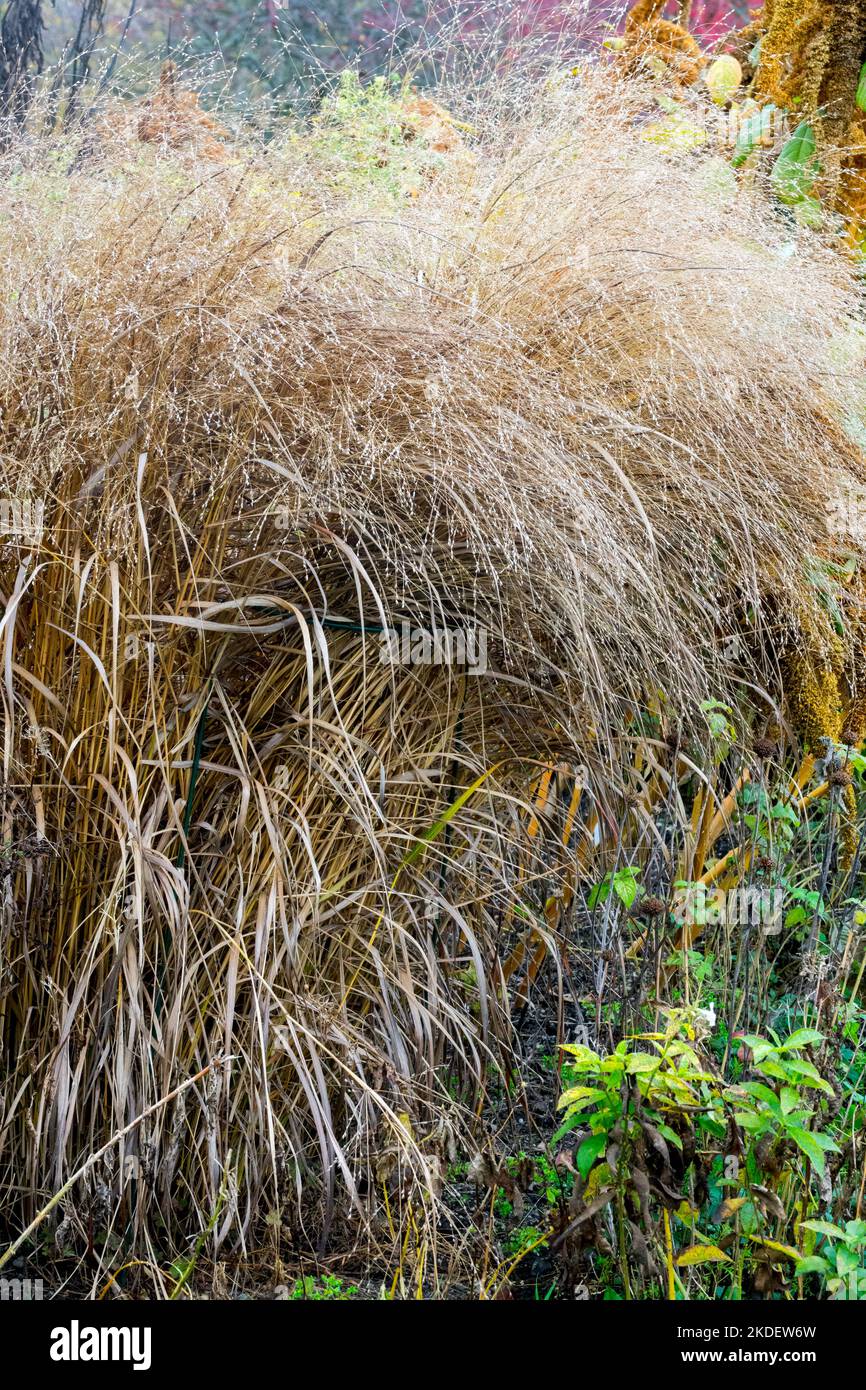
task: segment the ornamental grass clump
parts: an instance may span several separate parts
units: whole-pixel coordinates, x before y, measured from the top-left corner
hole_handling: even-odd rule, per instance
[[[318,130],[288,129],[266,148],[222,141],[220,152],[126,138],[60,161],[51,143],[7,152],[0,191],[0,478],[3,498],[3,900],[0,918],[0,1180],[6,1235],[17,1234],[95,1151],[127,1131],[59,1204],[64,1249],[87,1251],[99,1198],[97,1283],[130,1258],[185,1257],[205,1230],[211,1254],[245,1254],[286,1238],[322,1250],[334,1236],[415,1252],[414,1280],[436,1279],[431,1243],[443,1164],[474,1126],[486,1085],[510,1070],[514,1033],[506,962],[526,900],[547,904],[562,873],[579,873],[588,803],[603,812],[620,775],[620,741],[650,703],[686,731],[710,697],[764,712],[782,699],[775,639],[822,610],[804,558],[835,549],[825,510],[839,478],[860,486],[863,460],[844,429],[853,382],[831,359],[857,308],[846,267],[806,231],[790,232],[755,198],[718,197],[709,155],[676,159],[641,138],[645,89],[600,81],[589,66],[579,78],[535,85],[500,108],[526,112],[445,154],[395,207],[393,186],[337,179]],[[572,838],[529,805],[542,769],[582,767],[587,780]],[[486,662],[448,664],[382,641],[404,625],[417,632],[483,635]],[[569,926],[554,913],[541,921],[542,955],[559,961]],[[736,628],[749,660],[718,639]]]

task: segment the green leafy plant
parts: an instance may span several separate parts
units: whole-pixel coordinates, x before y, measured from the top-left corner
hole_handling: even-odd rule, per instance
[[[307,1275],[301,1277],[295,1281],[288,1295],[289,1300],[322,1301],[347,1301],[359,1293],[358,1287],[351,1285],[345,1285],[339,1277],[329,1274],[325,1274],[317,1278]]]
[[[545,1234],[538,1226],[529,1226],[521,1226],[510,1232],[505,1242],[506,1253],[510,1255],[519,1255],[544,1242]]]
[[[407,105],[409,82],[395,73],[376,77],[364,85],[355,69],[341,73],[337,87],[324,101],[314,124],[314,141],[319,152],[331,160],[336,184],[348,190],[369,188],[372,184],[391,197],[402,198],[416,191],[424,174],[440,164],[442,159],[430,147],[418,122]]]
[[[788,1267],[802,1257],[794,1243],[800,1217],[812,1207],[812,1174],[824,1175],[827,1155],[839,1147],[821,1121],[819,1100],[835,1091],[805,1052],[824,1043],[824,1033],[801,1027],[783,1037],[771,1029],[769,1037],[750,1035],[738,1039],[746,1078],[726,1087],[719,1068],[702,1060],[702,1040],[714,1012],[693,1006],[665,1009],[666,1030],[623,1039],[607,1057],[583,1045],[566,1045],[570,1084],[559,1100],[566,1114],[553,1142],[581,1128],[574,1159],[584,1201],[616,1200],[620,1249],[617,1253],[625,1296],[631,1297],[626,1243],[636,1250],[646,1272],[659,1268],[650,1250],[664,1251],[671,1289],[683,1270],[712,1265],[714,1286],[740,1298],[746,1273],[768,1288],[768,1260],[782,1260]],[[840,1279],[854,1268],[850,1253],[833,1254],[820,1253],[801,1269]],[[860,1226],[850,1224],[846,1229],[814,1227],[850,1244],[860,1238]],[[689,1244],[675,1255],[672,1225],[686,1234]],[[702,1234],[714,1225],[722,1228],[717,1237]],[[693,1164],[695,1178],[685,1181]]]
[[[554,1207],[565,1201],[570,1196],[573,1186],[573,1176],[568,1170],[560,1171],[544,1154],[534,1160],[534,1179],[543,1189],[547,1206]]]
[[[639,879],[639,871],[632,867],[624,867],[609,874],[591,890],[587,902],[590,909],[606,903],[612,892],[627,910],[633,906],[640,892]]]
[[[681,1149],[681,1135],[668,1123],[673,1114],[688,1122],[688,1109],[708,1103],[719,1081],[703,1066],[690,1040],[695,1038],[694,1017],[697,1010],[669,1010],[669,1027],[665,1033],[639,1035],[631,1041],[649,1043],[654,1052],[629,1048],[629,1040],[621,1041],[610,1056],[603,1057],[583,1045],[565,1045],[563,1049],[569,1056],[571,1072],[582,1076],[583,1083],[569,1087],[559,1099],[559,1108],[565,1108],[564,1121],[554,1137],[554,1143],[579,1126],[588,1122],[591,1132],[577,1150],[577,1168],[584,1179],[596,1161],[605,1151],[611,1134],[625,1117],[627,1124],[653,1121],[662,1137]],[[636,1089],[641,1102],[639,1111],[623,1097],[623,1084],[629,1081]]]
[[[795,1274],[800,1277],[818,1273],[833,1300],[866,1300],[866,1221],[855,1219],[847,1222],[844,1228],[829,1222],[818,1220],[808,1220],[802,1223],[802,1228],[823,1238],[820,1253],[810,1253],[797,1263]]]
[[[804,1093],[811,1090],[833,1095],[832,1087],[820,1075],[814,1064],[801,1055],[807,1047],[823,1042],[823,1033],[803,1027],[782,1041],[773,1032],[771,1041],[756,1036],[746,1036],[741,1040],[751,1053],[752,1069],[765,1079],[740,1082],[726,1091],[726,1098],[735,1105],[734,1119],[755,1144],[768,1137],[775,1141],[788,1139],[806,1156],[819,1174],[824,1172],[827,1152],[836,1150],[838,1146],[828,1135],[814,1128],[815,1108]]]

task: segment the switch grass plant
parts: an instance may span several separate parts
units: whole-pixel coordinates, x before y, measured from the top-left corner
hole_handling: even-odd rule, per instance
[[[676,937],[665,925],[675,882],[749,874],[761,837],[742,798],[750,738],[775,724],[781,765],[799,748],[785,683],[796,651],[812,673],[838,669],[838,701],[857,697],[857,536],[827,525],[828,502],[864,482],[863,459],[842,425],[857,404],[857,370],[838,367],[838,346],[856,332],[861,306],[846,264],[814,234],[787,225],[755,194],[719,197],[710,155],[673,156],[640,136],[653,93],[639,81],[612,84],[589,63],[576,75],[512,73],[489,92],[490,119],[412,181],[343,177],[334,129],[286,125],[265,148],[250,133],[215,152],[139,142],[133,122],[97,136],[30,137],[3,154],[0,222],[0,486],[9,505],[0,550],[3,739],[0,940],[0,1210],[8,1242],[33,1223],[30,1254],[63,1261],[86,1290],[187,1296],[201,1276],[260,1269],[281,1286],[288,1252],[354,1251],[393,1296],[425,1296],[465,1284],[492,1297],[502,1263],[478,1233],[456,1243],[441,1225],[446,1165],[480,1147],[493,1094],[518,1092],[520,1019],[543,980],[565,1040],[565,1006],[582,999],[597,1047],[612,1048],[673,972],[690,1008],[697,933]],[[383,663],[381,632],[406,620],[418,629],[485,628],[489,671]],[[804,838],[833,857],[847,802],[806,775],[784,804],[831,808]],[[714,943],[733,971],[726,1003],[739,1027],[754,966],[739,937]],[[854,554],[845,582],[815,583],[818,559],[837,564]],[[631,869],[631,902],[592,889]],[[831,862],[801,884],[826,899]],[[828,584],[843,620],[828,625]]]

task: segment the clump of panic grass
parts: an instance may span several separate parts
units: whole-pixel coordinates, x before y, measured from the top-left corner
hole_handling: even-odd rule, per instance
[[[0,548],[3,601],[3,827],[10,858],[0,921],[0,1176],[9,1235],[24,1227],[92,1154],[124,1131],[94,1172],[105,1239],[94,1287],[133,1252],[158,1264],[208,1235],[210,1252],[249,1252],[269,1230],[324,1247],[335,1228],[386,1253],[417,1234],[413,1287],[435,1278],[436,1177],[457,1135],[468,1133],[486,1077],[508,1067],[513,1029],[501,965],[520,904],[557,875],[549,840],[526,810],[542,767],[588,765],[596,803],[617,780],[620,735],[650,701],[686,728],[705,699],[769,701],[779,686],[765,613],[778,631],[818,605],[803,559],[829,547],[825,507],[841,473],[857,484],[862,462],[843,431],[852,384],[831,362],[857,311],[843,263],[807,232],[790,233],[753,196],[721,195],[707,159],[670,157],[641,138],[644,88],[610,83],[587,65],[578,76],[490,94],[490,110],[522,113],[470,132],[395,206],[392,188],[336,176],[332,135],[290,126],[264,150],[250,141],[202,151],[103,135],[69,161],[37,142],[6,153],[0,195],[0,479],[9,521]],[[383,663],[381,631],[405,621],[415,628],[484,630],[489,669]],[[64,1202],[63,1241],[84,1250],[94,1197],[90,1188]],[[747,676],[716,639],[746,614],[754,660]]]

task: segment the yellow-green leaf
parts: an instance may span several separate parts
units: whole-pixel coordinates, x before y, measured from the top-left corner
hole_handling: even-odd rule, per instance
[[[749,1199],[746,1197],[736,1197],[724,1199],[714,1214],[714,1220],[718,1222],[722,1222],[728,1219],[736,1213]]]
[[[671,117],[666,120],[650,123],[643,128],[641,135],[643,139],[659,146],[667,153],[675,153],[684,152],[698,148],[707,142],[707,133],[705,129],[681,117]]]
[[[584,1098],[590,1097],[600,1099],[604,1097],[605,1093],[602,1089],[584,1086],[575,1086],[564,1092],[560,1097],[558,1103],[557,1108],[562,1108]]]
[[[707,70],[704,76],[704,80],[714,102],[719,105],[724,105],[731,101],[742,83],[743,73],[740,63],[734,56],[725,54],[716,59]]]
[[[795,1261],[800,1261],[804,1256],[793,1247],[752,1234],[748,1238],[753,1242],[782,1254]]]
[[[691,1247],[676,1257],[676,1266],[690,1266],[713,1262],[729,1262],[729,1257],[715,1245],[708,1244]]]
[[[401,867],[406,867],[421,857],[430,843],[436,840],[454,817],[482,785],[502,764],[498,763],[485,771],[449,805],[438,820],[425,832],[420,836],[419,840],[404,857]]]

